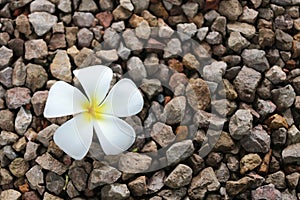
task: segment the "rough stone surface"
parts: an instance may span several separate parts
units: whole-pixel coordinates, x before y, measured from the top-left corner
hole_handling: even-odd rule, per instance
[[[286,85],[285,87],[277,88],[279,89],[274,89],[271,91],[272,97],[273,100],[277,107],[277,109],[282,110],[282,111],[287,109],[288,108],[294,103],[296,96],[296,95],[292,86],[290,85]]]
[[[48,55],[48,50],[46,42],[42,39],[37,39],[35,40],[26,41],[25,44],[25,58],[26,60],[30,60],[35,58],[39,59],[44,57]]]
[[[36,90],[40,89],[45,85],[48,78],[48,75],[46,71],[42,66],[34,64],[28,64],[26,67],[26,79],[25,86],[26,86],[31,89],[32,92],[35,92]]]
[[[169,164],[174,164],[184,160],[190,156],[191,156],[194,150],[194,148],[193,144],[191,140],[183,140],[185,141],[178,142],[174,144],[167,150],[166,155],[168,163]]]
[[[192,178],[192,172],[193,172],[191,168],[185,165],[181,164],[178,164],[175,169],[169,174],[165,180],[164,184],[171,188],[180,188],[187,185],[191,182]]]
[[[300,155],[299,154],[300,147],[300,143],[296,143],[298,144],[293,144],[286,147],[282,152],[282,157],[284,162],[288,164],[289,163],[295,163],[299,162]]]
[[[70,60],[68,56],[66,51],[62,50],[58,50],[50,66],[50,70],[52,75],[56,78],[67,82],[71,82],[72,78],[71,69],[71,65]]]
[[[54,172],[60,175],[67,171],[67,167],[54,158],[48,153],[46,153],[41,156],[37,157],[35,161],[44,169]]]
[[[11,60],[13,56],[13,51],[10,49],[4,46],[3,45],[0,49],[0,69],[2,69],[10,64]]]
[[[224,0],[226,1],[221,1],[219,5],[219,10],[220,14],[226,17],[230,20],[237,20],[237,19],[242,13],[243,12],[242,7],[239,1],[237,0]]]
[[[154,124],[151,132],[151,136],[160,146],[164,147],[170,144],[174,141],[176,137],[172,130],[172,127],[164,124],[160,122],[158,122]]]
[[[101,190],[101,197],[102,199],[113,200],[123,200],[127,199],[130,195],[130,192],[127,187],[126,184],[120,184],[117,183],[113,184],[104,186]]]
[[[176,97],[169,102],[165,107],[163,113],[163,115],[166,119],[166,123],[171,125],[174,124],[179,123],[183,120],[185,112],[186,104],[186,100],[184,96],[178,96],[180,97]]]
[[[30,95],[30,91],[28,88],[22,87],[16,87],[11,89],[10,89],[6,91],[5,97],[7,104],[8,108],[11,109],[15,109],[27,104],[30,103],[31,96]]]
[[[249,110],[239,109],[241,110],[236,111],[236,112],[231,118],[229,124],[229,131],[231,135],[234,139],[241,139],[245,136],[248,135],[251,130],[253,125],[252,124],[253,118]]]
[[[254,169],[260,165],[262,161],[262,160],[258,154],[248,154],[243,157],[242,158],[240,162],[240,170],[241,174],[243,174]]]
[[[268,61],[265,56],[265,52],[263,50],[251,49],[245,49],[242,53],[241,55],[243,59],[243,61],[245,65],[254,69],[258,71],[262,72],[268,69],[269,69],[269,65]]]
[[[119,169],[124,172],[129,173],[134,173],[146,171],[150,167],[152,160],[152,158],[146,155],[144,155],[136,153],[131,153],[131,152],[121,156],[119,162]]]
[[[253,69],[248,67],[244,66],[238,74],[234,81],[234,85],[236,89],[240,99],[246,102],[253,102],[255,95],[256,90],[261,79],[261,74]]]
[[[52,28],[55,23],[57,23],[57,17],[46,12],[36,12],[34,13],[33,13],[28,16],[29,20],[33,27],[35,31],[35,33],[39,36],[41,36],[48,32]]]

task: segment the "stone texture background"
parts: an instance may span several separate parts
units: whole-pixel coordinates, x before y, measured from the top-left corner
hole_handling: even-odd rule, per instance
[[[0,200],[17,200],[102,199],[106,200],[145,199],[153,200],[242,199],[296,200],[300,198],[300,133],[299,129],[300,109],[300,71],[299,67],[300,45],[300,35],[299,0],[96,0],[0,0],[0,178]],[[114,71],[113,84],[126,73],[138,83],[145,100],[144,110],[137,115],[126,119],[136,130],[138,137],[130,152],[116,158],[105,156],[100,152],[100,160],[94,160],[91,152],[82,161],[74,161],[57,147],[52,139],[55,130],[70,117],[44,119],[43,112],[49,89],[55,81],[60,80],[77,85],[71,70],[95,64],[108,64]],[[212,151],[204,157],[199,156],[200,146],[208,139],[208,126],[224,124],[223,130]],[[165,149],[165,155],[159,158],[159,162],[166,162],[170,165],[158,170],[149,170],[161,149]],[[222,99],[215,100],[211,97],[219,93],[227,96]],[[191,37],[201,48],[196,48],[188,42]],[[198,127],[196,131],[191,131],[191,124]],[[134,173],[139,168],[147,172]],[[225,124],[220,116],[226,116]],[[179,37],[173,38],[179,31]],[[142,153],[151,153],[151,157]],[[214,108],[217,113],[210,113]],[[219,91],[220,82],[223,88]]]

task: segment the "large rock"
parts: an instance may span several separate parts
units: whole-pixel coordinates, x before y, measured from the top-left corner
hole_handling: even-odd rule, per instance
[[[176,189],[176,188],[180,188],[187,185],[191,182],[192,178],[192,174],[193,172],[191,168],[186,165],[180,164],[169,174],[169,175],[165,180],[164,184],[171,188]]]
[[[193,154],[194,150],[194,146],[192,141],[190,140],[183,140],[185,141],[178,142],[172,145],[166,152],[166,154],[168,165],[174,164],[184,160]]]
[[[7,90],[5,97],[7,105],[9,109],[15,109],[27,104],[30,103],[31,96],[30,95],[30,91],[28,88],[22,87],[14,87],[14,88]]]
[[[239,97],[242,101],[248,102],[250,103],[254,101],[255,95],[256,90],[261,79],[261,74],[255,70],[251,68],[244,66],[238,74],[234,81],[234,85],[238,93]]]
[[[269,64],[267,59],[265,56],[265,51],[261,50],[253,49],[245,49],[242,53],[241,55],[243,59],[243,61],[245,65],[254,69],[258,71],[263,72],[269,69]]]
[[[220,184],[213,170],[213,168],[209,167],[204,169],[199,173],[199,175],[193,178],[190,186],[188,190],[188,192],[189,196],[193,199],[204,199],[205,196],[207,192],[211,192],[216,191],[220,188]]]
[[[290,85],[286,85],[285,87],[277,88],[279,89],[274,89],[271,91],[272,97],[273,100],[277,107],[277,109],[283,111],[287,109],[292,106],[295,100],[296,96],[296,95],[292,86]]]
[[[130,191],[128,189],[126,184],[123,184],[115,183],[113,184],[107,185],[102,188],[101,191],[101,198],[107,200],[124,200],[128,199],[130,195]]]
[[[54,15],[52,15],[46,12],[36,12],[28,15],[29,19],[29,20],[33,27],[34,27],[35,33],[39,36],[41,36],[48,32],[54,25],[57,21],[58,20],[56,16]]]
[[[229,124],[229,131],[231,135],[233,138],[238,140],[243,138],[244,136],[248,135],[252,128],[252,124],[253,118],[250,111],[249,110],[245,110],[241,109],[237,111],[236,112],[231,118]]]
[[[38,39],[34,40],[30,40],[25,42],[25,58],[26,60],[30,60],[35,58],[40,59],[48,55],[48,50],[46,42],[42,39]]]
[[[175,141],[176,136],[175,135],[173,132],[172,127],[167,125],[160,122],[158,122],[154,124],[151,132],[151,136],[160,146],[164,147]]]
[[[270,144],[271,142],[270,137],[266,131],[261,127],[263,126],[256,126],[258,127],[254,127],[251,131],[249,135],[249,133],[244,137],[240,140],[242,146],[247,152],[262,153],[267,153],[270,149]]]
[[[243,13],[243,10],[241,5],[239,1],[237,0],[224,0],[220,2],[218,12],[219,10],[220,14],[226,17],[231,21],[233,21],[237,20],[239,16]]]
[[[130,152],[121,156],[119,162],[119,169],[124,172],[127,173],[139,173],[144,172],[148,170],[151,164],[152,160],[152,158],[146,155],[135,153]]]
[[[286,147],[282,152],[282,156],[283,160],[286,164],[293,163],[298,163],[299,165],[300,156],[299,151],[300,153],[300,143],[296,143],[298,144],[293,144]]]
[[[67,171],[67,167],[63,164],[54,158],[48,153],[47,152],[42,155],[36,158],[38,159],[35,160],[43,169],[48,170],[57,173],[59,175],[61,175]]]
[[[67,82],[71,82],[72,78],[71,69],[71,65],[70,60],[65,50],[58,50],[50,66],[50,70],[52,75],[56,78]]]
[[[178,96],[180,97],[176,97],[166,104],[165,109],[164,107],[163,116],[165,117],[167,125],[168,124],[174,124],[182,122],[185,114],[186,104],[186,98],[183,96]]]

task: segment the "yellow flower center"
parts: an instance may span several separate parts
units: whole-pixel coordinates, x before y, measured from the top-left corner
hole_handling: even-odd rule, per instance
[[[86,110],[88,110],[84,113],[85,115],[87,120],[90,121],[93,119],[100,120],[102,117],[102,115],[105,105],[102,104],[101,106],[99,105],[98,104],[98,100],[97,102],[95,98],[92,98],[90,102],[87,102],[83,104],[83,108]]]

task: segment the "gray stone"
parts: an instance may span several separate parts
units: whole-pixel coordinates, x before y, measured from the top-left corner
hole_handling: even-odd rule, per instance
[[[275,34],[276,42],[276,46],[278,49],[288,51],[292,49],[293,43],[293,37],[283,31],[279,29],[276,29]]]
[[[21,193],[19,191],[12,189],[9,189],[1,191],[0,198],[1,199],[5,200],[5,199],[9,200],[7,199],[12,200],[19,200],[21,197]]]
[[[273,84],[277,84],[281,83],[285,81],[287,77],[286,78],[286,73],[282,70],[283,69],[279,67],[275,65],[276,66],[274,66],[267,71],[265,75],[267,79],[269,79]]]
[[[79,167],[75,166],[77,167],[73,167],[69,170],[68,174],[73,183],[75,187],[78,191],[83,191],[87,188],[87,184],[88,176],[86,169],[85,170],[84,166]]]
[[[9,88],[12,87],[12,79],[13,69],[11,67],[8,67],[4,68],[4,69],[0,71],[0,83],[2,83],[5,87]]]
[[[147,9],[149,6],[150,0],[138,1],[140,0],[131,0],[132,3],[134,7],[134,13],[142,13],[142,11],[147,10]]]
[[[80,27],[91,27],[94,22],[94,18],[95,19],[92,13],[86,12],[75,12],[73,16],[73,20],[74,24]]]
[[[35,159],[37,156],[37,151],[40,145],[34,142],[30,141],[29,141],[26,146],[26,150],[24,155],[24,159],[25,161],[29,161]]]
[[[269,174],[266,178],[266,183],[271,184],[272,184],[278,189],[285,189],[286,187],[285,179],[285,175],[283,171],[279,171],[272,174]]]
[[[207,192],[211,192],[216,191],[220,188],[220,184],[213,170],[213,168],[209,167],[204,169],[199,173],[200,174],[193,178],[190,186],[188,190],[188,192],[189,196],[193,199],[204,199],[205,196]]]
[[[11,62],[13,55],[13,51],[10,49],[4,46],[3,45],[0,49],[0,70],[9,65]]]
[[[293,144],[300,143],[300,132],[295,125],[292,125],[288,130],[287,135],[288,133],[287,139],[288,137],[287,141],[287,145]]]
[[[269,69],[269,64],[267,59],[265,56],[265,51],[261,50],[253,49],[246,49],[242,52],[242,56],[244,64],[249,67],[256,69],[258,71],[263,72],[268,69]]]
[[[70,13],[72,10],[71,4],[72,6],[71,0],[59,0],[58,4],[57,8],[58,6],[58,9],[66,13]]]
[[[111,200],[126,200],[130,196],[130,192],[125,184],[114,183],[114,184],[104,186],[101,190],[101,197],[102,199]]]
[[[235,114],[231,117],[229,124],[229,131],[230,133],[233,138],[238,140],[243,138],[245,136],[250,132],[252,128],[252,124],[253,118],[249,110],[245,110],[241,109],[239,110],[237,110]]]
[[[57,17],[46,12],[36,12],[28,15],[29,19],[29,20],[32,25],[34,29],[36,34],[39,36],[41,36],[48,32],[57,22]]]
[[[121,156],[119,160],[119,169],[124,172],[127,173],[137,173],[144,172],[148,170],[151,164],[152,160],[152,158],[146,155],[135,153],[130,152]]]
[[[159,59],[157,55],[157,54],[152,53],[148,55],[147,56],[144,61],[144,64],[148,75],[150,76],[156,73],[159,69],[160,64],[159,63]]]
[[[118,58],[118,54],[116,50],[114,49],[110,50],[101,50],[97,52],[96,51],[96,56],[100,58],[100,59],[105,61],[109,63],[113,62],[118,60],[119,56]]]
[[[260,153],[267,153],[270,149],[270,144],[271,142],[270,137],[266,131],[261,127],[263,126],[256,126],[251,130],[250,134],[246,133],[248,134],[240,140],[242,146],[247,152]]]
[[[116,182],[121,176],[121,172],[116,169],[112,167],[96,161],[94,163],[94,168],[91,173],[88,180],[88,189],[92,190],[96,188],[97,187],[108,184],[112,184]]]
[[[169,58],[169,57],[181,55],[182,51],[182,45],[179,39],[175,38],[171,39],[167,44],[167,45],[164,49],[164,53],[163,57],[165,58]]]
[[[193,145],[192,140],[183,140],[185,141],[178,142],[172,145],[166,152],[166,156],[168,164],[168,165],[175,164],[184,160],[193,154],[194,150],[194,146]]]
[[[261,74],[253,69],[244,66],[238,74],[234,81],[234,85],[239,96],[239,97],[242,101],[249,102],[253,102],[255,97],[255,93],[259,83],[261,79]]]
[[[297,163],[299,164],[300,157],[299,153],[300,149],[300,143],[296,143],[298,144],[293,144],[286,147],[282,152],[282,156],[284,163],[288,164],[291,163]]]
[[[270,185],[259,186],[261,187],[256,188],[256,190],[252,190],[251,194],[253,199],[255,200],[264,199],[281,200],[281,194],[279,190],[275,189],[275,188],[273,184],[268,184]]]
[[[276,105],[278,110],[279,110],[283,111],[289,108],[294,103],[296,96],[296,95],[292,86],[290,85],[285,85],[287,86],[276,89],[273,89],[271,92],[273,101]]]
[[[229,39],[228,37],[228,47],[234,51],[238,53],[240,53],[243,49],[247,48],[250,44],[250,42],[239,33],[241,32],[233,32],[230,35]]]
[[[174,142],[176,137],[172,130],[172,127],[164,124],[160,122],[158,122],[154,124],[151,131],[151,136],[160,146],[165,147]]]
[[[43,169],[51,171],[57,173],[59,175],[61,175],[66,172],[67,168],[66,166],[54,158],[48,153],[47,152],[42,155],[38,157],[35,159],[36,163],[38,163]]]
[[[75,55],[74,59],[74,63],[75,63],[77,67],[81,68],[87,66],[85,65],[90,66],[85,62],[89,62],[88,60],[93,57],[94,53],[94,51],[90,49],[84,47],[84,48],[81,49],[79,53]]]
[[[287,15],[281,15],[276,17],[274,22],[275,26],[277,29],[286,30],[290,30],[293,26],[293,20],[290,15],[285,14]]]
[[[151,99],[156,96],[163,91],[163,89],[161,85],[161,82],[157,79],[143,79],[141,86],[140,84],[140,89],[145,93],[149,100],[150,99]]]
[[[163,112],[163,116],[165,117],[166,121],[167,124],[171,124],[171,125],[179,123],[183,121],[186,109],[186,98],[183,96],[173,98],[170,102],[169,101],[166,105]]]
[[[26,177],[30,185],[33,189],[36,189],[40,187],[40,185],[43,185],[44,183],[44,175],[42,171],[42,169],[39,165],[35,165],[26,173]]]
[[[94,36],[92,32],[86,28],[83,28],[79,30],[77,34],[78,42],[79,49],[80,48],[84,47],[88,47],[90,46],[93,39],[93,35]]]
[[[271,136],[272,138],[272,143],[275,145],[279,145],[277,146],[284,145],[286,142],[287,134],[287,130],[284,128],[282,127],[278,129],[273,132]]]
[[[134,30],[127,29],[123,32],[122,36],[124,40],[126,47],[133,51],[140,50],[143,48],[143,43],[136,37],[135,32]]]
[[[222,78],[225,73],[227,66],[227,64],[225,62],[221,61],[217,62],[213,62],[212,64],[204,66],[203,71],[203,76],[206,81],[210,81],[218,83],[220,83],[222,82]]]
[[[229,170],[226,165],[226,164],[222,162],[219,167],[215,172],[217,178],[220,183],[225,183],[229,180],[230,176],[230,174]]]
[[[198,41],[203,41],[205,38],[209,30],[209,28],[207,27],[203,27],[199,29],[198,28],[197,34],[197,38],[200,40]]]
[[[242,22],[251,23],[249,24],[254,24],[254,23],[256,20],[259,12],[253,9],[249,8],[246,5],[243,9],[243,13],[242,14],[239,18],[240,21]]]
[[[130,0],[120,0],[120,4],[123,8],[127,10],[132,11],[134,10],[134,6],[132,4]]]
[[[125,47],[125,45],[121,42],[118,49],[117,48],[118,54],[118,55],[121,59],[126,60],[127,60],[131,52],[131,50]]]
[[[21,33],[25,34],[27,36],[31,34],[32,32],[28,18],[28,17],[23,14],[19,15],[16,19],[16,29]]]
[[[103,40],[104,38],[104,45],[107,46],[108,46],[112,48],[118,48],[118,47],[120,48],[122,47],[119,47],[120,41],[121,38],[119,33],[117,33],[117,31],[112,28],[107,28],[104,33]]]
[[[16,132],[20,135],[23,135],[27,130],[27,129],[31,123],[32,119],[32,115],[30,111],[31,110],[25,110],[22,106],[17,114],[15,121],[15,128]]]
[[[63,200],[63,199],[51,194],[47,192],[45,192],[43,200]]]
[[[145,39],[145,40],[149,39],[149,38],[151,34],[151,29],[147,21],[145,20],[144,20],[136,27],[135,32],[135,33],[138,38]]]
[[[192,2],[188,2],[186,3],[181,6],[184,13],[187,17],[191,17],[192,18],[197,14],[199,5],[197,4],[199,3]]]
[[[289,188],[294,189],[296,188],[299,182],[300,174],[298,172],[294,172],[294,173],[287,175],[286,176],[287,183],[289,187]]]
[[[42,66],[29,63],[26,67],[26,81],[25,86],[26,86],[31,89],[32,92],[34,92],[37,90],[42,88],[46,83],[48,79],[48,76],[46,71]]]
[[[37,39],[35,40],[30,40],[25,42],[25,58],[26,60],[30,60],[36,58],[36,59],[40,59],[48,55],[48,48],[46,42],[42,39]]]
[[[209,32],[206,37],[206,40],[209,44],[214,45],[221,44],[222,42],[222,36],[219,32],[213,31],[211,32]]]
[[[30,11],[31,13],[36,12],[44,12],[42,11],[46,12],[53,13],[55,12],[55,5],[47,0],[37,0],[33,1],[30,5]]]
[[[186,165],[180,164],[176,166],[176,167],[167,177],[164,182],[166,186],[167,186],[174,189],[179,188],[180,188],[187,185],[191,182],[192,178],[192,173],[193,173],[192,169],[188,166]]]
[[[193,23],[183,23],[181,24],[177,24],[177,30],[179,37],[181,41],[185,41],[189,39],[195,35],[197,31],[197,26]]]
[[[256,111],[262,116],[260,117],[264,117],[267,116],[267,115],[272,113],[276,110],[276,106],[273,102],[269,100],[257,99],[255,106],[256,106]]]
[[[229,23],[227,24],[227,28],[229,32],[239,32],[248,39],[250,39],[255,35],[256,31],[255,27],[254,26],[247,23],[233,22],[235,23]]]
[[[140,59],[139,57],[132,56],[127,62],[128,75],[135,81],[138,82],[145,78],[147,75],[147,73],[145,67],[143,63]]]
[[[219,10],[220,14],[226,17],[230,20],[233,21],[237,20],[240,15],[242,14],[243,10],[241,5],[238,0],[225,0],[220,2],[218,12]]]
[[[9,109],[15,109],[27,104],[30,103],[31,96],[30,95],[30,91],[28,88],[22,87],[14,87],[16,88],[12,88],[6,91],[5,97],[7,105]]]
[[[45,179],[46,184],[46,188],[51,192],[57,195],[59,195],[62,191],[64,187],[65,183],[65,180],[60,176],[55,173],[51,172],[48,172]]]
[[[113,8],[114,4],[112,0],[99,0],[99,4],[101,9],[103,10],[107,10],[111,11]]]

